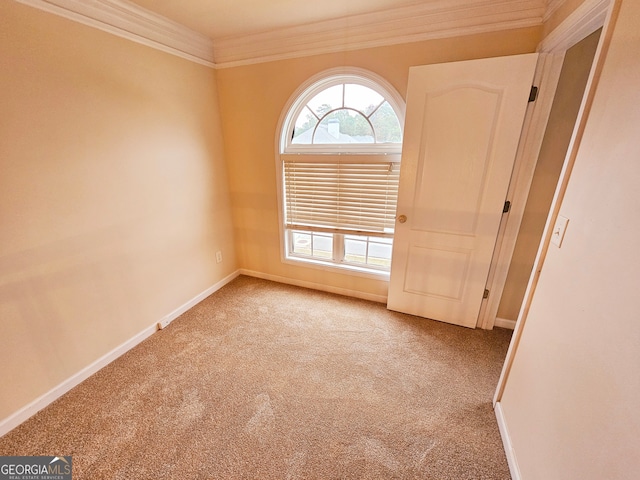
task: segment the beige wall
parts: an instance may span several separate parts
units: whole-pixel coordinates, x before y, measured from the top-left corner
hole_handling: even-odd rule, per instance
[[[541,27],[423,42],[246,66],[220,70],[218,78],[227,159],[229,167],[235,230],[239,253],[239,263],[242,268],[295,281],[308,282],[368,295],[372,295],[385,299],[387,292],[387,282],[333,273],[327,271],[289,265],[281,262],[275,162],[276,131],[278,120],[288,99],[301,84],[317,73],[330,68],[342,66],[354,66],[370,70],[384,77],[404,96],[406,92],[409,66],[531,52],[534,52],[540,39]]]
[[[623,0],[586,126],[560,212],[570,222],[561,248],[550,246],[501,403],[523,480],[565,480],[636,479],[640,470],[638,447],[640,420],[638,401],[640,397],[640,326],[637,300],[640,283],[640,199],[638,188],[640,181],[640,90],[637,83],[640,78],[640,3],[635,0]]]
[[[497,314],[499,318],[513,320],[517,319],[536,255],[545,224],[573,130],[599,39],[599,30],[587,37],[567,51],[564,61],[543,141],[537,162],[511,263]]]
[[[236,270],[229,201],[216,94],[215,71],[15,2],[0,2],[0,294],[0,421],[18,410]],[[215,252],[222,249],[225,259],[220,265],[215,262]]]

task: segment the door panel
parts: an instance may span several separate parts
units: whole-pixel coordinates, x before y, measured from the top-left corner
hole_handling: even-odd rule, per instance
[[[416,182],[416,191],[413,204],[424,206],[420,216],[415,216],[413,228],[419,230],[474,234],[477,223],[478,211],[486,174],[491,161],[490,150],[495,132],[495,121],[498,111],[500,96],[482,90],[466,87],[441,94],[425,95],[424,118],[424,125],[429,125],[429,129],[423,132],[423,143],[419,155],[420,174]],[[473,118],[469,116],[461,118],[460,112],[465,112],[471,103],[479,106],[480,114]],[[455,162],[425,162],[425,158],[436,158],[459,159]]]
[[[466,277],[470,261],[471,250],[453,250],[441,247],[422,245],[411,245],[409,255],[412,260],[407,266],[404,289],[409,292],[419,294],[426,294],[456,300],[461,300],[464,286],[463,281]]]
[[[398,206],[398,215],[405,215],[408,221],[396,224],[388,304],[387,308],[469,327],[475,327],[481,303],[523,122],[538,54],[522,55],[416,67],[410,70]]]

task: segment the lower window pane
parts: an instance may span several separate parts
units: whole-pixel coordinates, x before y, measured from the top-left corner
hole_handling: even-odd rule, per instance
[[[291,253],[301,255],[324,259],[333,259],[333,235],[311,232],[292,231],[292,240]]]
[[[393,239],[384,237],[349,235],[335,235],[328,233],[322,233],[306,231],[298,231],[290,230],[290,237],[289,255],[314,259],[324,262],[348,267],[348,265],[367,269],[388,271],[391,265],[392,247]],[[334,251],[344,252],[343,258],[334,259]],[[344,242],[343,245],[334,245],[335,241]]]
[[[328,234],[320,234],[312,233],[312,247],[313,253],[311,254],[315,257],[326,258],[333,258],[333,235]]]
[[[392,239],[388,238],[347,235],[345,237],[345,262],[366,265],[377,267],[389,268],[391,263],[392,243]]]
[[[350,263],[367,264],[367,237],[362,237],[347,235],[345,238],[345,261]]]
[[[292,232],[292,253],[306,255],[312,255],[311,245],[312,247],[311,238],[311,234],[303,232]]]
[[[392,246],[392,240],[390,239],[370,237],[369,246],[368,264],[371,265],[383,266],[388,268],[391,264]]]

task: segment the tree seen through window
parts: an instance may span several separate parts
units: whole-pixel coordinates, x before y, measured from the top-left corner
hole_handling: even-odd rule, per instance
[[[292,144],[316,144],[335,143],[339,144],[358,143],[400,143],[402,136],[401,128],[397,116],[390,104],[376,92],[359,84],[355,90],[356,85],[343,84],[334,87],[318,94],[302,109],[296,121],[292,137]],[[318,97],[338,103],[317,103]],[[340,88],[340,95],[336,95],[336,87]],[[365,104],[367,99],[375,100]]]

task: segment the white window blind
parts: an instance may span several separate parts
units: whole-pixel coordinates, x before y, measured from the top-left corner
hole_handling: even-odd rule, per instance
[[[400,163],[400,155],[289,155],[283,154],[286,227],[292,229],[322,231],[336,233],[375,234],[379,236],[392,236],[395,224]]]

